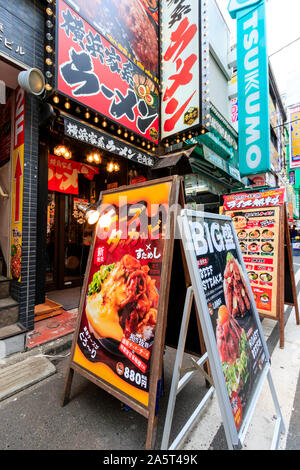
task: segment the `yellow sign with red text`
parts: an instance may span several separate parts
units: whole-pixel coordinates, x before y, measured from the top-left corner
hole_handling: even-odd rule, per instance
[[[20,88],[18,88],[15,93],[14,118],[14,137],[13,148],[11,194],[12,195],[11,218],[11,262],[10,269],[11,277],[20,282],[21,278],[22,241],[22,223],[23,201],[23,187],[24,165],[24,136],[25,114],[25,92]]]

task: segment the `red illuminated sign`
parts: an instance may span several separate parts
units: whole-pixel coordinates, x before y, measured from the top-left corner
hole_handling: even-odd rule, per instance
[[[182,0],[180,3],[167,1],[162,13],[162,78],[163,88],[161,108],[162,130],[162,139],[184,131],[199,124],[200,122],[200,66],[199,25],[200,9],[198,1]]]
[[[132,62],[62,0],[59,0],[57,8],[57,66],[56,87],[58,91],[105,116],[144,138],[157,143],[159,136],[159,117],[158,113],[159,95],[157,85]]]

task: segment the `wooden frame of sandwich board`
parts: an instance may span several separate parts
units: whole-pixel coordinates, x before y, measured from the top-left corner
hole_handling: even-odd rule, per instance
[[[90,270],[94,254],[96,235],[96,228],[94,231],[93,240],[90,251],[85,276],[79,308],[78,318],[73,340],[69,362],[66,374],[65,384],[61,404],[63,406],[69,402],[73,376],[75,371],[89,380],[145,417],[148,421],[146,441],[146,449],[152,449],[156,438],[157,422],[158,417],[156,407],[158,382],[161,378],[167,315],[174,244],[174,238],[176,219],[177,214],[168,211],[167,219],[170,229],[170,236],[164,241],[163,252],[163,257],[160,281],[160,290],[163,294],[159,295],[156,329],[155,330],[155,339],[151,356],[149,386],[149,400],[147,406],[105,380],[75,362],[74,357],[75,349],[77,345],[80,327],[84,308]],[[169,207],[178,203],[184,204],[184,198],[182,180],[179,176],[172,176],[134,185],[126,186],[115,189],[102,192],[99,199],[99,206],[101,209],[101,203],[106,195],[121,195],[126,191],[133,191],[136,189],[146,189],[150,187],[155,191],[155,186],[161,184],[170,183],[170,190],[168,204]]]
[[[284,206],[284,233],[283,237],[284,241],[283,254],[282,256],[284,261],[284,304],[294,307],[295,309],[296,324],[299,325],[300,323],[299,310],[296,287],[292,253],[292,249],[289,230],[287,212],[287,207],[285,202]],[[281,343],[282,341],[282,348],[284,345],[284,313],[283,315],[283,319],[280,326],[280,335],[282,338]],[[284,312],[284,305],[283,310]]]

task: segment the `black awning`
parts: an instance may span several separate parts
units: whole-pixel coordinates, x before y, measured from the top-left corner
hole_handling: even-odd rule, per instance
[[[194,149],[195,149],[196,145],[193,145],[193,146],[184,150],[179,151],[179,152],[167,154],[162,156],[158,157],[156,162],[153,167],[153,169],[159,169],[172,167],[176,165],[182,158],[189,158]]]

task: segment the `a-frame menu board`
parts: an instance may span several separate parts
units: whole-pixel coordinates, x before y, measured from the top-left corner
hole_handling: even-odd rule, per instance
[[[276,394],[270,372],[270,358],[240,247],[231,217],[187,210],[183,210],[179,219],[184,250],[208,355],[213,380],[221,412],[228,445],[230,449],[240,448],[243,442],[265,380],[268,379],[276,411],[277,420],[273,436],[272,448],[277,448],[280,433],[285,430]]]
[[[178,200],[182,186],[181,179],[176,176],[102,192],[99,207],[100,219],[94,231],[94,237],[90,252],[80,304],[78,321],[74,337],[62,404],[69,400],[72,379],[74,371],[84,376],[148,419],[146,449],[152,448],[157,421],[156,405],[158,382],[161,378],[162,360],[164,345],[174,242],[174,234],[176,211],[174,207]]]

